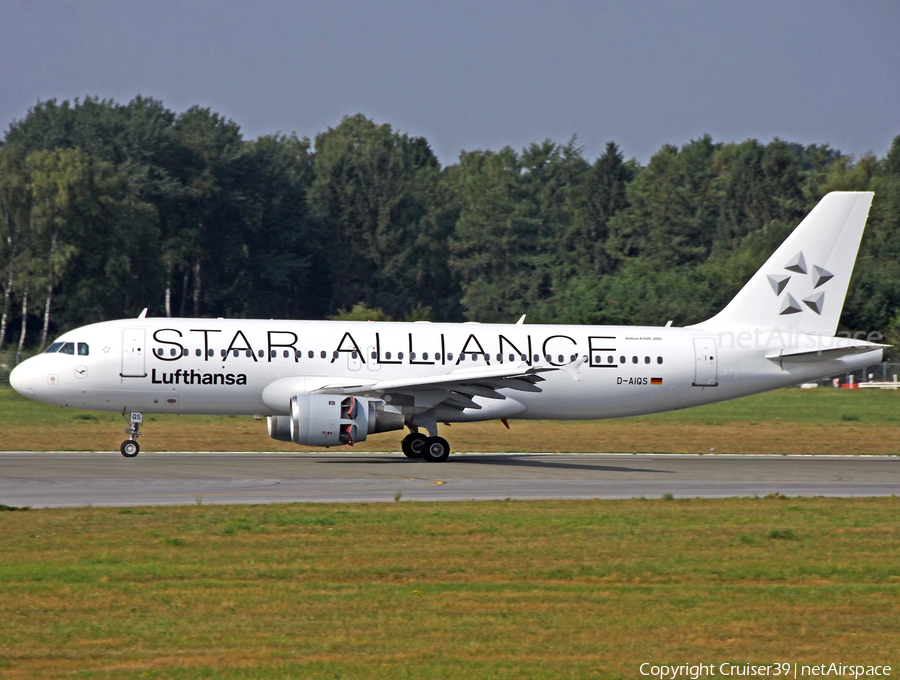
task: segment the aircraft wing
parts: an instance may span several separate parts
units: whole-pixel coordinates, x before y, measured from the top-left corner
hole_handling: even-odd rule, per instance
[[[491,366],[461,369],[444,374],[411,378],[366,381],[356,384],[335,384],[325,385],[314,391],[319,393],[346,394],[376,398],[391,397],[390,403],[422,410],[442,405],[460,409],[482,407],[472,397],[503,400],[507,397],[497,390],[503,389],[528,392],[542,392],[538,384],[546,380],[540,374],[552,371],[563,370],[579,381],[578,370],[586,358],[582,357],[564,366],[530,366],[525,363],[514,366]]]

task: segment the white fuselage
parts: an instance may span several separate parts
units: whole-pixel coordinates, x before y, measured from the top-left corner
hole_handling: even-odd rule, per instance
[[[712,332],[698,328],[603,326],[531,325],[140,318],[96,323],[64,334],[56,342],[72,343],[73,351],[37,355],[18,366],[11,381],[20,393],[48,404],[95,410],[149,413],[287,415],[292,392],[381,380],[427,378],[491,366],[554,367],[532,391],[499,390],[506,399],[471,397],[478,408],[436,408],[439,422],[497,419],[598,419],[637,415],[707,404],[822,378],[876,363],[881,357],[881,347],[831,359],[827,352],[812,361],[782,363],[776,358],[788,349],[829,349],[852,340],[776,332]],[[428,391],[411,392],[402,405],[413,411],[429,408]],[[283,391],[268,389],[278,381],[287,386]]]

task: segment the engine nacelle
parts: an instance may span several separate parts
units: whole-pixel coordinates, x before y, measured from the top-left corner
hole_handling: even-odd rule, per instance
[[[292,441],[300,445],[324,447],[336,446],[364,441],[371,433],[403,429],[404,425],[404,415],[381,400],[349,396],[305,393],[294,396],[291,400],[291,416],[269,416],[268,421],[269,436],[279,441]]]
[[[287,442],[292,442],[291,433],[291,416],[268,416],[267,421],[268,433],[270,437],[276,440]]]

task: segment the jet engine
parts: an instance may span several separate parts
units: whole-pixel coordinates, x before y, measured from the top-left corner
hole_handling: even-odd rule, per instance
[[[292,441],[300,445],[324,447],[344,445],[364,441],[369,434],[402,429],[404,425],[403,413],[381,400],[359,397],[324,394],[305,394],[295,395],[291,400],[291,416],[268,416],[268,432],[270,437],[282,441]]]

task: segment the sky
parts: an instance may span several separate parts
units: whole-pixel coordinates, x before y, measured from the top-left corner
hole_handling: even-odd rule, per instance
[[[0,4],[0,131],[22,117],[40,100],[96,96],[126,103],[138,94],[155,97],[177,113],[199,104],[236,121],[247,139],[276,132],[313,138],[356,112],[401,132],[426,138],[444,166],[457,162],[461,150],[521,148],[548,139],[565,144],[575,135],[587,158],[594,159],[610,140],[644,165],[663,144],[681,145],[706,133],[721,142],[780,139],[805,144],[827,144],[847,154],[884,156],[900,127],[900,0],[852,2],[790,0],[634,1],[573,0],[497,2],[470,0],[271,1],[3,0]]]

